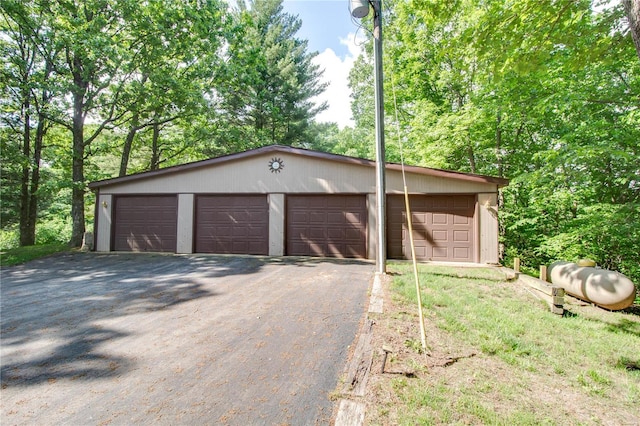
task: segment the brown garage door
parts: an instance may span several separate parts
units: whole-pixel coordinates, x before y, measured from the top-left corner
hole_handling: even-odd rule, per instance
[[[205,195],[196,197],[195,251],[199,253],[242,254],[267,255],[269,244],[268,236],[269,228],[268,223],[269,217],[267,195]]]
[[[113,249],[117,251],[142,251],[175,252],[177,237],[177,198],[174,194],[170,196],[119,196],[114,198],[114,228]]]
[[[475,195],[439,195],[435,196],[417,195],[410,195],[410,202],[414,241],[417,260],[475,262],[475,236],[474,229]],[[398,259],[411,259],[411,251],[406,218],[404,196],[388,196],[387,206],[388,222],[387,230],[388,248],[388,257]]]
[[[357,258],[366,258],[366,240],[367,218],[366,197],[362,195],[311,195],[299,196],[287,196],[287,238],[286,251],[288,255]]]

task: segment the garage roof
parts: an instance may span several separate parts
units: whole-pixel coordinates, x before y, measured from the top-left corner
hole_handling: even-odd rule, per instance
[[[105,186],[146,179],[172,174],[179,173],[190,170],[218,165],[224,163],[228,163],[264,154],[286,153],[341,163],[375,168],[376,163],[370,160],[359,158],[279,145],[271,145],[265,147],[190,163],[165,168],[158,170],[139,173],[90,183],[88,188],[95,189]],[[502,178],[423,167],[405,165],[406,172],[444,178],[483,183],[492,183],[502,187],[508,185],[509,181]],[[401,164],[395,163],[386,163],[386,170],[401,170]]]

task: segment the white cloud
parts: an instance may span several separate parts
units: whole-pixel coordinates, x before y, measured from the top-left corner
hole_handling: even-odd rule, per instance
[[[329,106],[326,110],[316,116],[316,121],[321,122],[336,122],[340,128],[353,125],[351,109],[351,91],[348,86],[348,79],[349,73],[361,51],[361,41],[352,32],[345,38],[341,38],[340,43],[347,46],[349,52],[344,58],[340,58],[332,49],[328,48],[314,58],[314,63],[324,70],[323,81],[327,82],[328,86],[325,91],[314,99],[318,104],[326,101]]]

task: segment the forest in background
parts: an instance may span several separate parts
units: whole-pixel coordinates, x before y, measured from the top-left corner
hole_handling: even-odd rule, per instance
[[[305,41],[296,36],[301,20],[282,11],[281,0],[254,0],[231,7],[221,1],[53,0],[0,0],[1,97],[0,110],[1,173],[0,248],[60,241],[79,247],[85,229],[92,230],[94,196],[87,188],[87,182],[154,169],[273,144],[281,144],[367,158],[374,158],[374,113],[371,25],[365,20],[360,31],[369,38],[349,77],[355,126],[341,129],[334,123],[316,123],[313,118],[326,107],[312,101],[326,87]],[[620,271],[640,284],[640,1],[558,0],[451,0],[385,0],[383,22],[387,161],[399,161],[401,142],[406,163],[510,178],[511,184],[501,191],[501,235],[505,263],[518,256],[529,268],[558,259],[594,258],[600,266]]]

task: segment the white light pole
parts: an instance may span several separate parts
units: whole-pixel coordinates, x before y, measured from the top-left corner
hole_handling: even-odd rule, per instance
[[[375,108],[376,112],[375,119],[376,141],[376,191],[377,241],[377,252],[376,261],[377,273],[386,274],[386,200],[385,163],[384,124],[383,70],[382,63],[382,0],[351,0],[351,13],[354,18],[362,19],[368,15],[370,4],[374,12],[374,26],[373,30],[374,42],[374,69],[375,91]]]

